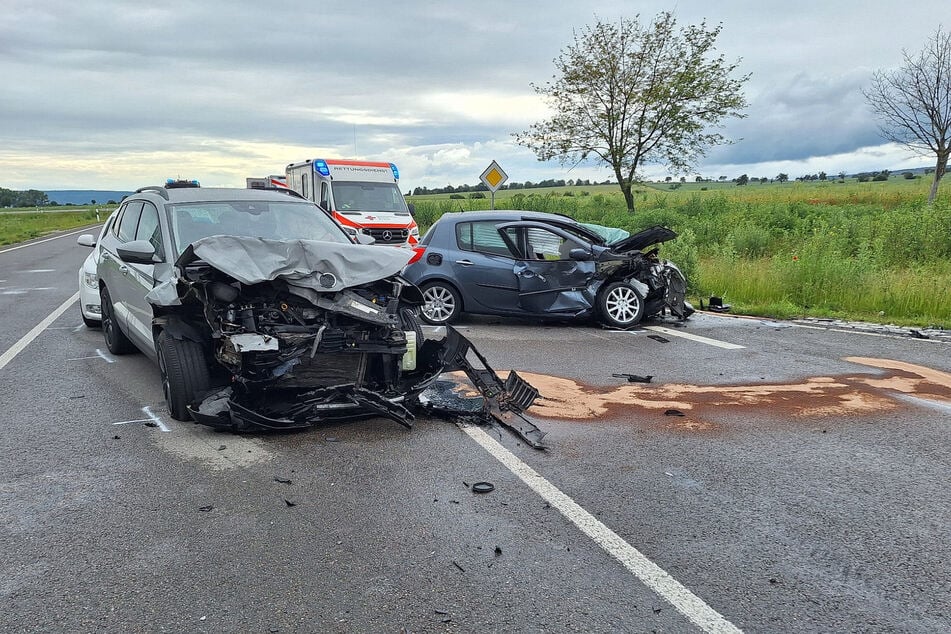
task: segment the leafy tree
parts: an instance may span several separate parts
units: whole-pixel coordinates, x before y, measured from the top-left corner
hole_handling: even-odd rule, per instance
[[[741,176],[736,179],[736,184],[740,186],[744,186],[748,184],[749,182],[749,178],[747,174],[742,174]]]
[[[780,183],[784,183],[788,181],[789,178],[787,173],[780,173],[776,176],[775,180],[779,181]]]
[[[888,140],[905,146],[919,154],[936,157],[934,177],[928,201],[933,204],[941,179],[947,171],[948,160],[951,155],[951,32],[944,32],[940,25],[922,51],[914,56],[902,50],[903,64],[898,69],[890,71],[877,71],[873,76],[871,87],[863,92],[870,106],[879,118],[882,136]]]
[[[731,142],[712,129],[728,116],[741,116],[747,101],[739,89],[749,77],[731,78],[739,62],[728,63],[722,55],[715,56],[714,44],[723,26],[708,28],[706,23],[679,28],[671,12],[661,12],[650,24],[642,25],[637,17],[613,23],[599,21],[574,34],[574,40],[554,61],[557,75],[543,85],[531,84],[556,113],[551,118],[532,125],[529,130],[514,134],[518,143],[533,150],[541,162],[557,158],[562,164],[583,162],[590,159],[611,167],[630,211],[634,210],[633,186],[639,168],[650,163],[668,165],[673,172],[685,172],[712,146]]]

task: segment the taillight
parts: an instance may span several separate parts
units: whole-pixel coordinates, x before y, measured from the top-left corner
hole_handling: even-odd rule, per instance
[[[408,261],[407,265],[412,264],[420,260],[425,252],[426,248],[425,246],[417,246],[412,248],[414,253],[410,260]]]

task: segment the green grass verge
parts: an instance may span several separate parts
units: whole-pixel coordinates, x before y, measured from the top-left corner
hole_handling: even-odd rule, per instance
[[[85,209],[81,210],[38,212],[26,212],[19,210],[8,210],[0,211],[0,246],[26,241],[53,232],[91,225],[97,222],[95,209]],[[109,212],[102,210],[100,214],[100,219],[105,220]]]

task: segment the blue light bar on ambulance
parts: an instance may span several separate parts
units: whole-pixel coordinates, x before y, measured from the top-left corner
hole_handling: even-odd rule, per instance
[[[313,169],[317,172],[323,176],[330,176],[330,171],[328,166],[325,160],[321,159],[315,159],[313,162]]]
[[[390,166],[394,176],[395,180],[399,181],[399,173],[398,169],[395,164],[391,163],[390,162]]]

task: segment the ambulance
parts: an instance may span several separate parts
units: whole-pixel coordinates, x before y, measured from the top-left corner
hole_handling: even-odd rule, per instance
[[[407,204],[398,186],[399,172],[394,163],[332,159],[314,159],[286,165],[286,186],[321,206],[349,233],[354,236],[361,234],[374,238],[376,244],[414,247],[419,241],[419,230],[413,216],[415,210],[412,204]]]
[[[286,182],[285,176],[281,175],[272,175],[262,178],[256,178],[252,177],[246,178],[246,187],[250,189],[288,189]]]

